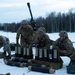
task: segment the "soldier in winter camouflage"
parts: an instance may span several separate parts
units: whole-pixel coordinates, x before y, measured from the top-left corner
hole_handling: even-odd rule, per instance
[[[49,48],[53,43],[54,41],[50,39],[48,35],[47,35],[42,27],[38,28],[38,30],[36,32],[36,36],[37,34],[36,39],[35,45],[36,49],[35,54],[36,52],[35,57],[36,60],[48,61],[49,56],[48,58],[49,53],[48,55]]]
[[[11,54],[11,50],[10,48],[9,39],[7,37],[0,35],[0,48],[3,47],[4,52],[2,53],[6,55],[6,51],[10,57]]]
[[[27,46],[31,44],[33,39],[33,28],[29,25],[25,22],[27,21],[22,21],[21,25],[17,31],[16,40],[17,44],[19,44],[19,36],[20,38],[20,42],[21,46]]]
[[[44,25],[39,26],[38,24],[36,27],[36,31],[34,31],[33,42],[34,46],[35,45],[37,36],[38,35],[37,32],[41,30],[45,33],[46,31],[45,27],[44,26]]]
[[[40,27],[40,29],[39,27],[36,33],[37,37],[36,38],[36,44],[40,47],[48,48],[49,46],[53,44],[54,41],[50,39],[48,35],[45,33],[46,31],[44,27]]]
[[[37,31],[42,30],[45,34],[46,30],[44,26],[42,26],[37,29],[39,30]]]
[[[20,54],[17,56],[21,56],[22,57],[23,55],[24,58],[31,59],[33,58],[32,50],[33,38],[33,33],[34,31],[32,27],[25,22],[27,21],[22,21],[21,25],[17,31],[16,40],[17,44],[17,48],[19,45],[19,37],[20,39],[20,52],[18,48],[18,52],[17,54]],[[15,54],[15,55],[16,55],[16,54]]]
[[[71,62],[75,62],[75,51],[73,50],[75,50],[71,41],[68,36],[67,32],[65,31],[60,31],[59,35],[60,37],[55,41],[54,46],[58,51],[61,57],[62,56],[68,56],[71,60]]]

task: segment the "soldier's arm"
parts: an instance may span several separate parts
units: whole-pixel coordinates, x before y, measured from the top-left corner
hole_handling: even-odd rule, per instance
[[[48,48],[51,44],[52,46],[52,42],[47,34],[46,36],[45,34],[44,39],[46,44],[45,48]]]
[[[53,47],[55,50],[56,48],[59,53],[63,53],[64,52],[60,49],[59,44],[59,37],[57,40],[53,42]]]
[[[21,33],[21,29],[22,27],[21,25],[17,31],[16,38],[16,43],[19,44],[19,42],[18,41]]]
[[[66,49],[68,50],[63,50],[63,51],[65,55],[69,55],[73,53],[74,49],[73,45],[71,41],[70,41],[66,43]]]

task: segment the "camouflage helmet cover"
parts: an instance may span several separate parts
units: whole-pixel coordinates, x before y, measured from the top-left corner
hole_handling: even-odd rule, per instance
[[[59,36],[68,37],[68,35],[66,31],[60,31]]]
[[[26,20],[22,20],[21,23],[21,25],[27,25],[27,21]]]

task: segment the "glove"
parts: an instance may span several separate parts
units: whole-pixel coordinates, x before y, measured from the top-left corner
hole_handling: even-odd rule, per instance
[[[57,50],[60,54],[62,52],[60,48],[56,46],[54,46],[54,49],[58,49]]]

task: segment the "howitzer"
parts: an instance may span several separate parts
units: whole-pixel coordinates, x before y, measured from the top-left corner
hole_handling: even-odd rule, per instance
[[[30,6],[30,3],[28,1],[27,6],[28,6],[31,18],[31,24],[34,30],[35,32],[36,30],[36,25],[34,21],[33,17]]]

